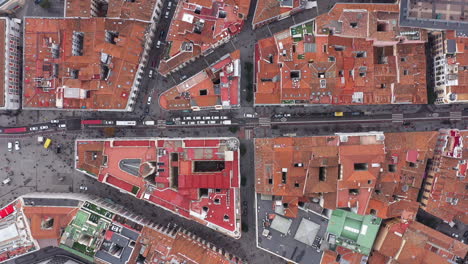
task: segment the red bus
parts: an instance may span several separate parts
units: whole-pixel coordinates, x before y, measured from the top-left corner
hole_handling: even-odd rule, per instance
[[[8,128],[4,129],[3,133],[4,132],[5,133],[17,133],[26,132],[27,130],[27,128],[25,127],[21,127],[19,128]]]
[[[83,125],[97,125],[102,124],[102,120],[82,120],[81,123]]]

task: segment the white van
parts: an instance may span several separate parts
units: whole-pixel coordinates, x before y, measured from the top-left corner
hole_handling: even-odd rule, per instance
[[[4,185],[8,184],[12,181],[10,180],[12,179],[8,178],[2,181],[3,186]]]
[[[150,126],[155,125],[155,121],[151,120],[147,120],[149,121],[144,121],[144,125],[146,125]]]

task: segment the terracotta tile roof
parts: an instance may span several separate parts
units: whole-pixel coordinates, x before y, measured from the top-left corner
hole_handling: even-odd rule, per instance
[[[159,229],[151,229],[147,227],[143,227],[142,233],[137,242],[134,252],[139,253],[142,249],[146,248],[143,252],[143,256],[149,264],[158,264],[162,261],[178,263],[211,264],[234,264],[241,263],[243,262],[236,257],[229,257],[228,254],[224,254],[213,246],[202,241],[190,233],[183,231],[170,232]],[[136,261],[138,254],[133,254],[132,259]]]
[[[292,6],[285,6],[281,1],[273,0],[259,0],[257,2],[255,12],[252,23],[254,27],[270,22],[274,20],[289,16],[292,13],[297,12],[304,9],[302,5],[300,0],[294,0],[290,1]]]
[[[468,209],[467,194],[465,186],[468,182],[466,174],[468,151],[464,146],[464,142],[468,139],[468,131],[460,131],[452,129],[441,129],[438,139],[438,144],[435,151],[434,163],[428,174],[422,200],[422,208],[428,212],[450,223],[456,218],[467,221]]]
[[[106,11],[99,9],[99,3],[97,5],[90,0],[66,0],[65,7],[65,17],[107,17],[111,18],[136,19],[146,21],[150,21],[157,2],[157,0],[138,0],[132,1],[112,0],[108,0],[106,6]],[[92,3],[97,6],[96,11],[92,11]]]
[[[255,104],[383,104],[400,103],[427,103],[426,86],[425,56],[414,56],[425,52],[424,43],[427,39],[427,33],[423,30],[402,28],[398,28],[398,5],[372,4],[336,4],[328,14],[320,15],[315,21],[316,29],[313,33],[314,23],[310,22],[292,28],[276,34],[272,37],[259,41],[255,51],[256,73],[256,81]],[[378,25],[372,31],[370,25]]]
[[[195,110],[206,109],[217,109],[238,107],[240,103],[239,93],[240,85],[240,50],[237,50],[225,56],[202,71],[179,84],[162,93],[159,99],[159,102],[162,108],[168,110],[182,110],[191,109]]]
[[[398,263],[430,264],[434,263],[448,263],[456,257],[464,258],[468,252],[468,246],[460,242],[437,231],[415,221],[408,223],[403,223],[396,219],[385,223],[380,230],[374,246],[374,250],[388,259],[394,259]]]
[[[143,50],[144,34],[148,24],[143,22],[126,20],[101,18],[61,19],[26,18],[25,23],[24,43],[25,47],[23,102],[23,106],[27,108],[101,109],[125,109],[127,104],[136,74],[139,62],[139,58]],[[107,42],[105,38],[113,38],[114,44]],[[108,32],[117,32],[111,37]],[[81,41],[83,46],[76,45]]]
[[[239,32],[242,27],[250,5],[250,0],[209,1],[191,0],[178,2],[166,39],[168,43],[165,57],[161,61],[159,67],[159,71],[162,75],[166,75],[175,70],[180,66],[216,47]]]
[[[63,229],[69,224],[76,214],[79,208],[71,207],[34,207],[24,206],[23,211],[25,215],[28,219],[31,230],[31,235],[36,239],[52,239],[57,240],[57,244],[61,237]],[[46,221],[53,221],[52,228],[46,227],[42,224]]]

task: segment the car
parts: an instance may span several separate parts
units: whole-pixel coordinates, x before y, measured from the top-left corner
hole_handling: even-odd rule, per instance
[[[188,123],[184,121],[181,121],[180,124],[182,125],[186,125]]]
[[[151,104],[152,98],[150,95],[147,100],[147,105]]]
[[[185,120],[192,120],[192,117],[188,116],[183,118]]]
[[[206,124],[206,121],[198,121],[198,124]]]
[[[181,80],[185,80],[187,77],[187,75],[183,75],[180,79]]]
[[[254,114],[246,113],[244,113],[244,117],[249,118],[253,118],[256,116]]]
[[[223,120],[225,120],[229,118],[226,116],[223,116],[219,117]]]
[[[149,114],[150,110],[149,106],[148,108],[147,106],[144,111],[146,113],[144,114]]]
[[[57,145],[56,152],[58,154],[62,153],[61,152],[61,145],[59,145],[61,144]]]
[[[287,117],[291,117],[291,114],[285,114],[282,116]]]
[[[88,189],[87,186],[83,185],[80,185],[79,189],[85,191]]]
[[[12,142],[8,142],[7,145],[9,153],[10,152],[13,150],[13,146]]]
[[[283,114],[276,114],[272,117],[277,118],[282,118],[283,116]]]
[[[20,150],[20,145],[19,141],[15,141],[15,149],[16,151]]]
[[[193,125],[197,124],[196,123],[195,121],[191,121],[189,122],[188,123],[188,124]]]
[[[218,116],[212,116],[212,119],[214,120],[218,120],[221,118]]]
[[[175,125],[175,122],[173,121],[167,120],[166,123],[166,125]]]
[[[160,38],[163,39],[165,32],[166,31],[162,30],[159,35]]]
[[[210,116],[203,116],[202,119],[205,120],[209,120],[210,118]]]
[[[32,131],[37,131],[38,129],[38,127],[30,127],[29,130]]]
[[[209,125],[210,124],[216,124],[216,121],[212,120],[211,121],[207,121]]]
[[[172,2],[168,2],[168,8],[170,8],[172,4]]]
[[[151,78],[152,80],[153,76],[153,69],[150,69],[149,72],[149,78]]]
[[[114,123],[114,121],[104,121],[104,124],[109,125],[113,125]]]
[[[59,122],[59,120],[51,120],[50,123],[54,124],[58,124]]]
[[[165,14],[165,18],[168,18],[170,13],[168,10]]]
[[[49,128],[48,126],[44,125],[42,126],[40,126],[41,131],[42,130],[45,130]]]
[[[176,117],[171,120],[175,121],[179,121],[182,119],[180,117]]]
[[[200,116],[196,116],[195,115],[194,120],[202,120],[202,117]]]
[[[161,42],[159,39],[156,44],[156,48],[160,48]]]

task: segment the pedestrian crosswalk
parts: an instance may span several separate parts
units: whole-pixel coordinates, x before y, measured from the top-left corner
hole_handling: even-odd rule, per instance
[[[450,120],[462,120],[462,112],[450,112]]]
[[[403,116],[404,115],[399,113],[396,113],[392,114],[392,122],[402,123],[404,121]]]
[[[166,121],[164,120],[158,120],[157,123],[157,127],[161,129],[165,129],[166,127]]]
[[[265,117],[261,117],[260,119],[259,117],[259,122],[260,126],[271,126],[271,118]]]

